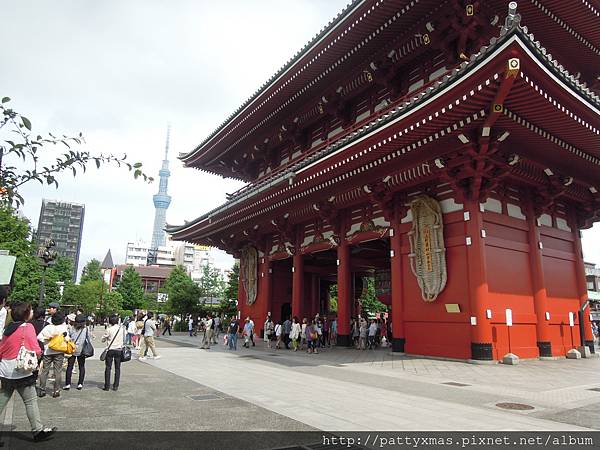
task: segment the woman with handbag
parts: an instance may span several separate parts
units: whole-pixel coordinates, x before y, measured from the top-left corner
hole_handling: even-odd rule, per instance
[[[58,311],[51,317],[51,324],[45,326],[38,336],[38,340],[43,342],[46,347],[44,351],[43,361],[43,365],[40,376],[40,388],[39,397],[44,397],[46,394],[46,386],[50,368],[54,367],[54,376],[53,397],[56,398],[60,396],[60,391],[63,364],[65,353],[69,346],[66,349],[57,347],[55,343],[62,347],[62,344],[68,343],[70,340],[68,333],[68,328],[65,322],[65,316],[63,312]]]
[[[56,432],[56,428],[44,427],[41,421],[37,400],[35,385],[37,377],[38,357],[41,352],[33,325],[25,322],[31,319],[32,313],[30,303],[16,303],[11,306],[11,311],[13,322],[6,326],[3,334],[3,338],[0,342],[0,379],[2,387],[0,391],[0,412],[3,411],[15,391],[17,391],[24,403],[27,416],[31,425],[34,441],[40,441],[46,439]]]
[[[100,357],[100,359],[105,361],[105,381],[103,390],[107,392],[110,388],[110,381],[113,361],[115,366],[115,373],[113,385],[113,391],[117,391],[119,386],[120,376],[120,371],[122,359],[122,351],[124,339],[123,327],[119,326],[119,318],[116,314],[109,318],[109,326],[102,338],[102,342],[108,342],[107,346]]]
[[[92,346],[88,330],[86,326],[86,317],[82,314],[78,314],[75,319],[73,327],[69,333],[71,340],[76,344],[76,350],[69,357],[67,361],[67,366],[64,390],[69,390],[71,386],[71,380],[75,361],[77,360],[79,372],[77,390],[82,390],[85,376],[85,358],[93,356],[93,346]]]

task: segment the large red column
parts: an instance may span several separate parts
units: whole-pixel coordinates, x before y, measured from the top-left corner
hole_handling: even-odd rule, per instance
[[[391,230],[393,234],[390,239],[391,254],[390,257],[391,279],[392,327],[392,352],[404,352],[405,343],[404,322],[404,298],[402,282],[402,273],[401,236],[399,230],[401,218],[396,216]]]
[[[467,255],[469,286],[469,295],[471,315],[471,354],[473,360],[493,360],[492,343],[492,332],[490,320],[486,316],[486,310],[488,306],[488,288],[486,270],[485,241],[482,235],[483,225],[483,219],[479,202],[475,200],[466,200],[464,210],[469,212],[469,218],[466,222],[466,239],[471,241],[467,243]]]
[[[350,249],[348,243],[342,239],[337,249],[338,268],[337,272],[338,288],[338,311],[337,326],[338,330],[337,343],[338,346],[350,346],[352,342],[350,334],[350,315],[352,298],[351,279],[350,256]]]
[[[267,315],[272,309],[272,265],[269,257],[265,255],[261,268],[261,282],[259,290],[261,304],[262,306],[261,311],[263,312],[262,317],[253,317],[254,323],[263,326]],[[260,333],[261,337],[264,336],[264,329],[260,328]]]
[[[587,286],[584,261],[580,234],[576,220],[571,220],[571,226],[573,230],[575,257],[578,297],[581,305],[588,301]],[[579,319],[583,322],[584,337],[580,337],[582,345],[587,345],[591,353],[595,353],[594,344],[594,340],[591,328],[591,324],[589,318],[590,310],[589,305]]]
[[[293,257],[293,269],[292,286],[292,316],[302,317],[302,307],[304,296],[304,270],[303,257],[300,251],[296,251]]]
[[[543,254],[541,246],[541,238],[537,222],[537,217],[534,211],[533,205],[530,203],[527,210],[528,238],[530,248],[529,252],[533,291],[534,295],[534,308],[537,320],[536,324],[537,344],[540,357],[552,357],[551,339],[550,324],[545,315],[549,311],[543,264]]]

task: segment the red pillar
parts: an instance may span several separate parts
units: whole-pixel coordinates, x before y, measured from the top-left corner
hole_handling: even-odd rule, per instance
[[[260,297],[262,317],[253,317],[255,324],[261,324],[260,333],[261,337],[264,336],[264,330],[263,328],[268,312],[271,312],[272,306],[272,270],[270,258],[265,255],[261,268],[261,281],[259,293]]]
[[[402,282],[402,264],[401,245],[402,239],[399,231],[400,225],[400,217],[396,217],[391,230],[393,234],[390,239],[391,253],[390,257],[391,275],[391,296],[392,310],[391,314],[392,326],[392,352],[404,352],[405,343],[404,320],[403,316],[404,302],[404,298]]]
[[[302,253],[297,250],[293,257],[293,269],[292,286],[292,316],[302,317],[302,307],[304,295],[304,269]]]
[[[536,324],[537,344],[540,357],[552,357],[550,325],[545,313],[549,311],[548,304],[543,265],[543,253],[540,245],[541,238],[537,222],[537,218],[532,204],[529,203],[527,213],[529,252],[533,291],[534,295],[534,308],[537,320]]]
[[[350,316],[352,297],[350,259],[350,249],[348,244],[344,239],[337,248],[338,268],[337,272],[338,288],[338,312],[337,325],[338,329],[337,346],[350,346],[352,341],[350,334]]]
[[[492,332],[490,320],[486,316],[486,310],[488,306],[488,289],[486,269],[485,243],[481,232],[483,228],[483,219],[479,202],[475,200],[466,200],[464,210],[469,212],[469,219],[466,223],[466,238],[471,240],[470,246],[467,241],[467,255],[469,286],[469,293],[471,316],[471,354],[473,360],[493,360],[492,343]]]
[[[574,242],[575,257],[578,297],[581,305],[588,301],[587,286],[581,241],[580,232],[576,225],[577,221],[572,219],[571,226],[573,230]],[[581,316],[580,319],[583,323],[584,336],[580,338],[581,345],[587,345],[591,353],[595,353],[594,344],[594,340],[591,328],[591,324],[589,318],[590,310],[589,305]]]
[[[310,275],[311,295],[311,310],[308,314],[309,317],[314,317],[319,311],[320,298],[319,285],[319,280],[318,275],[314,273]]]

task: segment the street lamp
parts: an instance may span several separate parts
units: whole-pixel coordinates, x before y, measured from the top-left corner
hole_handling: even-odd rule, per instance
[[[40,288],[40,295],[39,302],[38,306],[42,307],[45,306],[45,282],[46,270],[48,266],[52,265],[58,256],[57,252],[54,249],[55,245],[55,241],[52,239],[45,239],[44,244],[40,245],[37,256],[39,257],[43,268],[42,278]]]

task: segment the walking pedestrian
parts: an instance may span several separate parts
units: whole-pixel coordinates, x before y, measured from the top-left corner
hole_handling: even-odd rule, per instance
[[[119,324],[119,319],[117,315],[113,315],[108,320],[109,326],[102,338],[102,342],[107,342],[107,348],[105,363],[105,380],[103,390],[108,392],[110,388],[111,373],[113,363],[114,361],[115,370],[114,379],[112,387],[113,391],[118,391],[120,380],[121,356],[121,352],[124,340],[123,329]],[[148,313],[151,318],[153,313]]]
[[[242,334],[244,338],[244,342],[243,346],[246,348],[250,348],[250,340],[253,333],[253,321],[252,323],[249,317],[247,317],[244,326],[243,332]]]
[[[191,337],[193,336],[194,322],[191,314],[188,319],[188,326],[189,336]]]
[[[163,336],[167,336],[166,335],[168,332],[169,336],[172,336],[171,329],[172,326],[171,319],[170,317],[166,317],[164,321],[164,327]]]
[[[11,316],[13,321],[5,327],[0,345],[0,379],[2,387],[0,391],[0,412],[3,412],[14,392],[17,391],[24,404],[27,417],[30,423],[34,441],[41,441],[46,439],[56,432],[56,427],[45,427],[41,420],[35,388],[38,372],[34,370],[36,359],[23,360],[20,355],[22,348],[35,354],[37,359],[42,352],[37,341],[35,330],[31,323],[27,323],[32,317],[32,311],[30,303],[19,303],[11,305]],[[7,293],[0,292],[0,296],[5,300]]]
[[[371,323],[368,328],[368,345],[369,349],[374,349],[376,345],[376,337],[378,329],[377,324],[375,320],[371,320]]]
[[[274,339],[275,335],[275,326],[272,320],[270,315],[268,315],[264,325],[264,339],[267,343],[268,348],[271,348],[271,341]]]
[[[43,365],[40,376],[40,386],[39,397],[44,397],[46,394],[46,388],[49,371],[52,366],[54,373],[53,397],[56,398],[60,396],[60,390],[63,364],[65,353],[53,349],[48,345],[51,339],[62,334],[64,337],[65,341],[69,341],[68,328],[65,322],[65,316],[63,312],[59,311],[51,316],[52,323],[45,326],[39,334],[37,338],[44,343],[45,347],[43,359]]]
[[[331,322],[330,327],[330,344],[332,345],[336,345],[337,343],[337,317],[334,317]]]
[[[239,326],[236,318],[234,317],[230,320],[230,324],[228,330],[228,340],[229,350],[237,350],[237,337]]]
[[[318,353],[317,345],[318,337],[317,326],[314,320],[309,324],[307,326],[305,332],[306,333],[307,351],[309,353]]]
[[[156,330],[156,325],[153,319],[153,313],[148,311],[147,318],[144,322],[142,332],[142,341],[139,354],[140,355],[139,360],[144,360],[147,358],[145,354],[148,349],[151,350],[154,359],[159,359],[160,357],[156,351],[155,342],[154,338]]]
[[[287,316],[282,326],[283,342],[285,346],[285,348],[289,350],[290,336],[292,325],[292,323],[289,316]]]
[[[127,326],[126,344],[132,345],[135,347],[137,339],[136,340],[136,335],[137,329],[136,320],[132,317]]]
[[[208,314],[205,324],[205,332],[203,344],[201,348],[206,349],[210,349],[210,345],[212,344],[214,327],[214,322],[211,314]]]
[[[368,329],[367,321],[363,318],[361,318],[359,324],[359,349],[364,350],[366,350],[366,343],[367,339]]]
[[[220,327],[221,325],[219,316],[215,316],[212,320],[213,320],[213,335],[212,340],[213,338],[213,344],[218,344],[218,342],[220,331]]]
[[[282,337],[282,326],[280,322],[277,322],[276,326],[275,324],[275,333],[276,343],[275,348],[278,349],[281,347]]]
[[[85,377],[85,360],[86,356],[82,355],[82,350],[85,342],[90,339],[87,327],[86,326],[86,319],[84,315],[81,314],[76,316],[73,327],[70,329],[69,334],[71,340],[75,343],[76,347],[75,352],[68,357],[67,362],[67,366],[64,390],[70,390],[72,376],[75,360],[78,364],[78,382],[77,389],[80,390],[83,388],[83,384]]]
[[[252,332],[250,335],[250,340],[252,343],[253,348],[255,345],[254,336],[255,324],[251,317],[247,317],[249,318],[249,322],[252,330]]]
[[[308,325],[307,318],[303,318],[303,322],[301,328],[301,350],[304,350],[304,346],[307,345],[306,333],[306,329]]]
[[[290,337],[292,341],[292,347],[294,351],[298,351],[299,340],[301,333],[301,325],[300,325],[298,317],[294,317],[293,320],[290,333]]]

